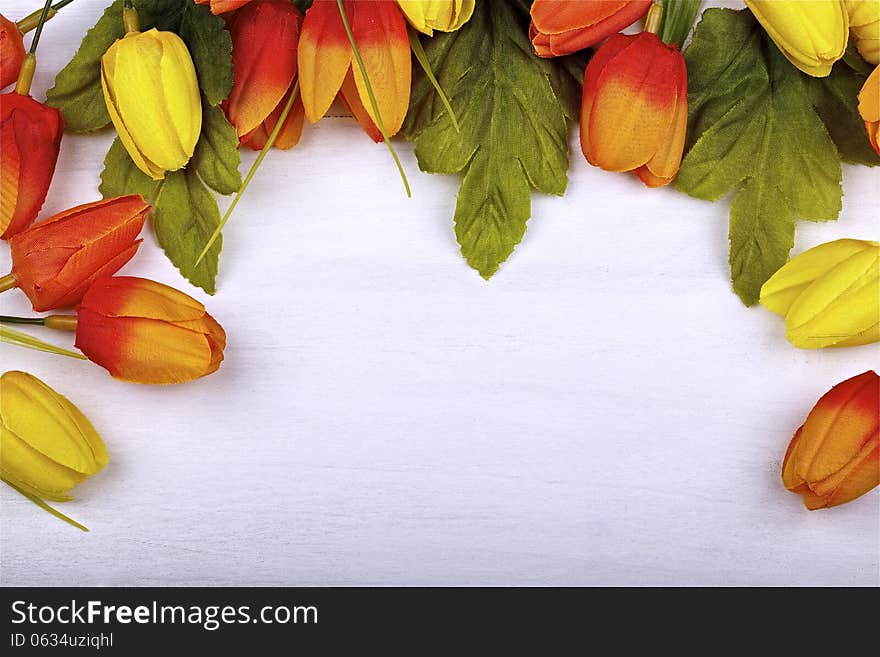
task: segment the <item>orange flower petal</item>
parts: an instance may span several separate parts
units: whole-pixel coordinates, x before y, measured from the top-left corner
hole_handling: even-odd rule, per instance
[[[298,63],[301,95],[306,118],[313,124],[324,116],[336,96],[351,65],[352,57],[350,45],[335,0],[316,0],[306,13],[303,23],[298,46]],[[353,3],[350,0],[344,4],[348,15],[351,20]]]
[[[297,97],[275,140],[273,147],[285,150],[293,148],[298,142],[302,133],[304,121],[304,110],[301,97]],[[254,150],[261,150],[278,121],[291,92],[289,91],[268,118],[255,129],[242,138],[242,144]]]
[[[350,71],[345,80],[340,91],[340,96],[343,102],[370,138],[375,142],[381,142],[383,139],[381,132],[373,121],[366,108],[362,103],[356,86],[352,72]]]
[[[680,166],[686,136],[688,116],[687,103],[686,66],[683,57],[679,56],[676,61],[679,70],[676,77],[681,82],[677,92],[674,114],[670,128],[670,134],[663,139],[658,150],[645,166],[637,170],[639,177],[648,187],[656,187],[668,184],[676,175]]]
[[[0,90],[16,82],[22,64],[26,56],[21,32],[15,23],[0,15]]]
[[[593,0],[589,2],[573,2],[569,0],[535,0],[531,9],[533,31],[530,31],[533,46],[539,56],[557,56],[569,54],[593,45],[616,33],[635,22],[649,10],[652,0]]]
[[[180,322],[201,319],[206,313],[203,305],[191,297],[175,289],[157,282],[142,278],[121,276],[104,278],[95,282],[84,297],[78,310],[88,309],[108,317],[122,317],[156,319],[168,322]]]
[[[610,38],[594,55],[586,68],[584,80],[580,122],[580,139],[582,150],[586,158],[591,164],[596,165],[591,154],[589,131],[591,112],[598,89],[598,80],[606,65],[619,53],[630,45],[630,39],[622,35],[615,35]]]

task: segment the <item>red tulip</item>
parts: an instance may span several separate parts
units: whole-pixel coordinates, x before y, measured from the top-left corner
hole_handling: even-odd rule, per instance
[[[13,278],[15,283],[31,300],[34,310],[39,312],[74,305],[79,302],[93,281],[115,273],[134,256],[142,240],[136,239],[142,228],[150,207],[138,194],[89,203],[62,212],[10,238]]]
[[[0,96],[0,150],[2,154],[0,161],[0,238],[7,239],[11,236],[24,230],[35,220],[44,201],[53,176],[64,127],[64,122],[60,111],[37,102],[28,95],[11,92]]]
[[[287,0],[265,0],[246,5],[234,15],[228,26],[232,38],[234,81],[230,95],[224,106],[228,118],[235,127],[241,141],[253,145],[251,132],[265,131],[267,122],[271,123],[270,132],[280,115],[297,74],[297,48],[302,17],[295,7]],[[280,144],[292,146],[298,138],[302,128],[302,112],[291,111],[283,129],[285,137]],[[290,144],[293,134],[295,138]]]
[[[222,328],[198,301],[171,287],[146,279],[131,277],[106,277],[98,280],[89,288],[78,307],[75,321],[76,345],[89,359],[105,368],[115,378],[135,383],[166,384],[186,382],[212,373],[218,369],[223,359],[226,337]]]
[[[635,22],[647,13],[653,0],[535,0],[531,8],[530,38],[535,52],[540,57],[552,57],[570,54],[598,43]]]
[[[26,52],[23,43],[22,34],[17,25],[0,14],[0,90],[16,82],[22,64],[26,56]]]
[[[614,35],[598,50],[587,66],[585,74],[580,126],[581,147],[586,158],[593,165],[609,171],[634,171],[648,187],[667,185],[679,171],[687,125],[687,77],[685,61],[675,45],[666,45],[653,33],[643,32],[636,35]]]
[[[880,484],[880,377],[873,371],[867,371],[835,386],[818,401],[792,439],[785,456],[782,469],[782,480],[787,489],[802,495],[805,507],[812,510],[840,505],[863,495]]]
[[[217,15],[233,11],[251,2],[251,0],[195,0],[196,4],[209,5],[212,13]]]

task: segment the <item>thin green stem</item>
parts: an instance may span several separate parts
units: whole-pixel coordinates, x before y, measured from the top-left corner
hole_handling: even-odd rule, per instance
[[[51,0],[46,0],[46,1],[39,19],[30,48],[30,54],[35,55],[38,43],[49,12],[51,8]]]
[[[274,144],[299,93],[299,79],[294,84],[290,95],[272,131],[245,178],[240,189],[236,194],[218,225],[195,262],[195,267],[201,262],[220,235],[235,208],[265,157]]]
[[[5,483],[39,507],[52,515],[85,532],[89,532],[88,528],[50,506],[43,500],[23,490],[3,477],[0,479]]]
[[[441,100],[448,112],[456,132],[460,134],[460,127],[457,118],[449,100],[434,74],[426,53],[423,47],[418,34],[414,29],[409,28],[409,38],[412,51]]]
[[[0,341],[17,346],[28,348],[53,354],[66,356],[82,360],[88,360],[83,354],[64,349],[38,339],[25,333],[8,328],[4,326],[0,326]]]
[[[396,151],[391,143],[390,138],[385,128],[374,92],[364,63],[354,38],[343,4],[343,0],[337,0],[338,9],[357,64],[364,81],[375,118],[375,122],[382,136],[385,143],[391,154],[401,176],[408,197],[412,197],[410,186],[401,162]]]
[[[45,325],[45,318],[28,318],[8,316],[0,316],[0,323],[13,324],[42,325],[41,326]]]
[[[21,33],[24,34],[36,28],[43,10],[38,10],[18,21],[16,25]],[[61,0],[61,1],[50,7],[46,20],[52,19],[56,14],[58,10],[71,3],[74,0]]]

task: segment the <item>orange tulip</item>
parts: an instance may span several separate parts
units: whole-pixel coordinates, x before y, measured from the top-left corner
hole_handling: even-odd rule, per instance
[[[26,54],[23,43],[22,34],[17,25],[0,14],[0,89],[5,88],[15,82],[17,78]]]
[[[684,59],[675,45],[666,45],[653,33],[643,32],[636,35],[614,35],[598,50],[587,66],[585,73],[580,126],[580,139],[583,152],[590,164],[609,171],[634,171],[648,187],[667,185],[679,170],[687,125],[687,73]]]
[[[285,105],[297,74],[297,48],[302,17],[294,6],[287,0],[266,0],[245,6],[233,16],[228,25],[232,39],[234,80],[231,92],[223,106],[227,116],[236,129],[241,142],[259,150],[274,127]],[[297,142],[302,131],[303,115],[301,100],[297,99],[283,126],[275,145],[282,148],[290,148]]]
[[[354,60],[352,50],[335,0],[316,0],[306,13],[298,48],[298,59],[302,101],[306,118],[313,123],[323,117],[338,94],[369,136],[377,142],[382,140],[361,70]],[[399,131],[408,110],[411,81],[411,58],[406,21],[397,3],[391,0],[345,0],[344,7],[354,39],[363,60],[387,134],[391,136]]]
[[[217,15],[233,11],[249,3],[252,0],[195,0],[196,4],[209,5],[212,13]]]
[[[880,481],[880,377],[873,371],[868,371],[835,386],[818,401],[803,424],[794,434],[785,456],[782,468],[782,480],[787,489],[802,495],[805,506],[811,510],[839,505],[852,500],[877,487]]]
[[[215,372],[222,362],[227,336],[222,328],[198,301],[179,291],[157,282],[136,277],[108,277],[97,280],[86,293],[77,309],[76,325],[76,345],[89,359],[108,370],[114,378],[135,383],[160,384],[174,384],[193,380]]]
[[[647,13],[653,0],[535,0],[531,8],[530,39],[536,55],[546,58],[566,55],[596,44],[632,24]]]
[[[863,85],[858,97],[859,102],[858,107],[859,112],[865,123],[868,138],[875,151],[880,155],[880,66],[877,66]]]
[[[39,312],[74,305],[79,302],[93,281],[115,273],[134,256],[142,240],[136,239],[142,229],[150,206],[138,194],[85,204],[60,213],[10,238],[12,272],[8,278],[0,278],[0,289],[4,289],[3,281],[12,278],[11,284],[20,287],[32,302],[34,310]]]
[[[0,238],[6,239],[30,226],[36,218],[43,203],[53,176],[64,127],[64,122],[60,111],[37,102],[32,97],[14,92],[0,95],[0,150],[2,154],[0,161]]]

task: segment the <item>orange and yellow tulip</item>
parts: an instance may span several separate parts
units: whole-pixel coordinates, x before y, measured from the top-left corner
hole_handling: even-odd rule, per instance
[[[861,116],[864,121],[868,138],[875,151],[880,155],[880,66],[877,66],[863,85],[858,97],[858,109]]]
[[[298,58],[301,94],[306,118],[313,123],[323,117],[338,94],[370,137],[377,142],[382,140],[361,70],[354,61],[353,53],[335,0],[316,0],[306,13],[298,48]],[[355,43],[360,53],[372,87],[382,121],[389,136],[396,134],[402,125],[408,109],[411,83],[411,58],[406,21],[400,8],[394,0],[345,0],[344,7]]]
[[[260,150],[274,127],[288,99],[297,74],[297,48],[302,17],[295,7],[287,0],[265,0],[245,6],[233,16],[228,25],[233,45],[233,59],[234,83],[228,99],[223,106],[229,120],[235,127],[241,143]],[[291,148],[298,140],[302,130],[304,116],[301,99],[297,98],[275,142],[277,148]]]
[[[245,5],[249,4],[252,0],[195,0],[196,4],[209,5],[212,13],[216,15],[222,14],[233,11]]]
[[[674,178],[680,166],[687,125],[687,74],[684,59],[675,45],[666,45],[653,33],[643,32],[636,35],[614,35],[598,50],[587,66],[585,73],[580,125],[580,139],[583,152],[590,164],[609,171],[634,171],[646,186],[655,187],[666,185]]]
[[[105,368],[115,378],[129,382],[151,384],[172,384],[190,381],[215,372],[221,364],[226,343],[226,333],[200,302],[173,288],[147,279],[132,277],[108,277],[97,280],[84,295],[75,319],[76,345],[89,359]]]
[[[21,32],[16,23],[8,20],[0,13],[0,89],[5,88],[15,82],[17,78],[26,55]]]
[[[653,0],[535,0],[531,8],[530,38],[534,51],[538,56],[546,58],[570,54],[596,44],[632,24],[647,13]]]
[[[135,255],[142,240],[138,239],[150,207],[138,194],[89,203],[64,211],[10,238],[12,272],[9,277],[0,278],[0,289],[6,288],[3,281],[11,278],[10,284],[20,288],[29,297],[35,311],[40,312],[57,308],[72,306],[79,302],[93,281],[115,273]]]
[[[835,506],[848,502],[868,492],[880,484],[880,377],[873,371],[868,371],[835,386],[818,401],[803,424],[794,434],[785,456],[782,468],[782,480],[788,490],[802,495],[805,506],[811,510]]]
[[[27,95],[14,92],[0,95],[0,177],[0,238],[6,239],[28,228],[35,220],[45,200],[54,172],[64,128],[64,121],[59,110],[43,105]]]

